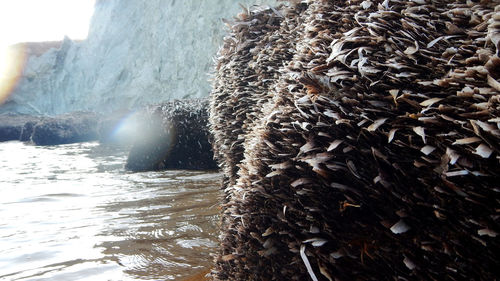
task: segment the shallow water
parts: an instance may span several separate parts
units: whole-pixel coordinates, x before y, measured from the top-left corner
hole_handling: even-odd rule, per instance
[[[128,173],[123,170],[126,157],[126,150],[102,146],[96,143],[86,143],[43,147],[27,145],[19,142],[7,142],[0,145],[0,280],[178,280],[210,267],[217,244],[218,209],[220,174],[213,172],[175,171]]]

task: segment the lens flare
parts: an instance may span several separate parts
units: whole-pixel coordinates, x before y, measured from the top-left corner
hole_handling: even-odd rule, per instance
[[[130,140],[134,141],[135,139],[135,135],[139,132],[140,128],[139,123],[138,117],[139,118],[138,114],[135,112],[131,112],[120,120],[112,132],[111,136],[114,138],[118,138]]]
[[[23,69],[26,61],[26,55],[25,48],[21,43],[16,45],[7,47],[0,47],[0,106],[4,103],[10,95],[16,86],[22,74]]]

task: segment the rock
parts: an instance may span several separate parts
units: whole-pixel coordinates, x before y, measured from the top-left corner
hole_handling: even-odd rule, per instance
[[[21,131],[20,138],[19,140],[25,142],[30,142],[36,125],[39,121],[40,120],[35,120],[37,121],[29,121],[24,124]]]
[[[140,124],[137,128],[141,129],[136,131],[141,133],[135,137],[134,144],[129,153],[125,167],[127,170],[134,171],[142,171],[159,170],[163,167],[162,162],[171,149],[172,145],[172,136],[170,133],[170,129],[164,125],[160,114],[150,107],[149,110],[145,112],[141,112],[139,116],[141,120]]]
[[[148,107],[133,120],[139,120],[136,131],[138,135],[127,160],[126,168],[133,171],[139,171],[169,169],[184,169],[205,170],[216,169],[217,165],[213,159],[213,153],[209,142],[208,123],[208,101],[204,99],[192,99],[188,100],[179,100]]]
[[[23,127],[17,126],[13,126],[5,124],[1,124],[3,125],[0,125],[0,141],[4,141],[19,140],[22,128]]]
[[[52,145],[74,143],[96,140],[98,137],[97,127],[99,120],[99,115],[87,112],[76,112],[68,114],[61,115],[54,117],[48,117],[39,122],[34,126],[31,140],[37,145]],[[28,123],[27,130],[29,130],[29,125]]]
[[[147,105],[175,99],[202,97],[211,91],[207,76],[214,55],[224,36],[222,18],[229,18],[239,9],[239,2],[246,5],[274,3],[274,0],[213,0],[209,1],[141,0],[132,1],[112,0],[101,0],[96,2],[87,40],[77,43],[66,37],[61,45],[53,44],[53,48],[38,56],[29,57],[18,86],[9,98],[4,106],[0,107],[0,112],[11,112],[54,115],[75,111],[97,111],[101,113],[108,113],[125,108],[137,109]]]
[[[80,142],[96,140],[98,136],[97,130],[100,117],[96,113],[82,112],[73,113],[50,117],[44,116],[18,115],[14,114],[0,115],[0,141],[18,140],[26,142],[32,142],[38,145],[53,145]]]
[[[9,114],[5,115],[0,115],[0,142],[5,141],[18,140],[22,140],[22,135],[25,124],[30,123],[36,123],[40,117],[26,115]]]
[[[231,31],[217,57],[210,111],[210,124],[215,154],[225,172],[225,201],[222,207],[220,250],[213,276],[217,280],[496,280],[500,249],[498,211],[500,171],[500,83],[498,76],[500,21],[497,3],[464,1],[409,1],[291,1],[274,9],[262,8],[243,13],[231,25]]]

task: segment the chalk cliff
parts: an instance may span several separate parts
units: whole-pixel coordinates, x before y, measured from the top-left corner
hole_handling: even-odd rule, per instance
[[[222,18],[230,18],[241,10],[238,3],[246,5],[274,3],[274,0],[215,0],[193,1],[158,0],[97,0],[87,40],[80,42],[74,42],[66,37],[59,48],[55,48],[39,56],[32,56],[28,58],[19,84],[5,104],[0,107],[0,112],[13,112],[33,114],[58,114],[77,110],[96,111],[108,111],[126,108],[132,108],[177,98],[207,96],[210,90],[209,75],[213,59],[224,35]]]

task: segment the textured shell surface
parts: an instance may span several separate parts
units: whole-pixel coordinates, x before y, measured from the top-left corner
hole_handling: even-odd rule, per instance
[[[223,187],[225,194],[221,217],[221,245],[212,277],[219,280],[497,280],[496,270],[500,256],[499,242],[500,178],[500,3],[493,1],[368,0],[364,1],[283,1],[279,6],[245,10],[243,14],[228,22],[228,35],[217,57],[210,103],[210,122],[214,151],[225,176]]]

